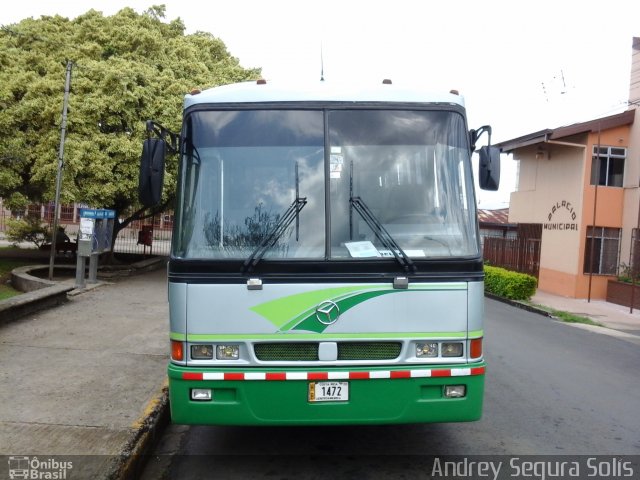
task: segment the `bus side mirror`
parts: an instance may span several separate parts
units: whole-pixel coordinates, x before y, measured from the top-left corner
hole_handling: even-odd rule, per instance
[[[499,148],[490,146],[482,146],[479,151],[479,185],[482,190],[494,191],[498,190],[500,181],[500,152]]]
[[[166,149],[166,141],[156,138],[149,138],[144,141],[140,165],[138,193],[140,202],[146,207],[152,207],[160,203],[162,195]]]

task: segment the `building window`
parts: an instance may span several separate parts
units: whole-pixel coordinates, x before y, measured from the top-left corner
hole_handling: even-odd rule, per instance
[[[599,146],[594,146],[593,150],[591,174],[591,184],[595,185],[615,187],[623,187],[624,166],[626,155],[626,148]]]
[[[584,273],[589,273],[607,275],[616,275],[617,271],[621,229],[617,228],[597,227],[588,227],[585,248],[584,269]]]

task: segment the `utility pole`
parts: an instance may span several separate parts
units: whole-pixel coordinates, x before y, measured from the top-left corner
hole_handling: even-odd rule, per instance
[[[58,225],[59,202],[62,179],[62,173],[64,165],[63,159],[64,157],[64,147],[66,130],[68,103],[71,81],[71,77],[73,62],[67,59],[65,89],[64,96],[61,127],[61,135],[59,148],[55,198],[54,205],[52,235],[49,268],[49,280],[53,280],[53,276],[56,248],[56,237]]]
[[[600,180],[600,167],[601,129],[601,119],[599,119],[598,124],[597,150],[596,159],[596,175],[594,192],[593,215],[591,230],[591,242],[589,267],[588,298],[587,300],[589,304],[591,300],[594,257],[596,233],[597,196],[598,192],[598,187]],[[587,238],[589,233],[589,226],[587,226]],[[586,239],[585,241],[585,249],[586,247]]]

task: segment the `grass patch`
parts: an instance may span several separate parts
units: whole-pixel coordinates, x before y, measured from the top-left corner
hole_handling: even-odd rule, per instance
[[[545,311],[555,318],[567,323],[579,323],[589,325],[598,326],[602,327],[603,325],[587,317],[577,315],[567,312],[556,310],[546,306],[535,304],[530,304],[537,308]]]
[[[27,261],[19,259],[9,258],[0,258],[0,279],[3,283],[9,279],[10,273],[13,269],[23,266],[34,264],[32,260]]]
[[[0,287],[0,301],[3,300],[16,296],[23,293],[14,289],[10,286],[5,284],[1,284]]]
[[[23,293],[11,287],[8,283],[10,279],[10,273],[13,269],[34,263],[31,261],[25,261],[18,259],[4,258],[0,258],[0,301],[20,294]]]

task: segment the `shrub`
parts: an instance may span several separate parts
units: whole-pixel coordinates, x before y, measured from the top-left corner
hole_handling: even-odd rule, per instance
[[[7,239],[15,244],[22,242],[29,242],[34,243],[36,247],[40,247],[45,244],[51,237],[51,232],[48,226],[42,223],[40,218],[33,216],[28,216],[23,219],[17,219],[11,218],[6,220],[7,227],[5,232]]]
[[[619,266],[619,273],[617,277],[618,281],[626,283],[638,283],[640,280],[640,273],[635,269],[631,266],[623,262]]]
[[[485,291],[495,295],[515,300],[528,300],[535,292],[537,285],[537,279],[531,275],[510,271],[502,268],[485,265],[484,269],[485,273]]]

